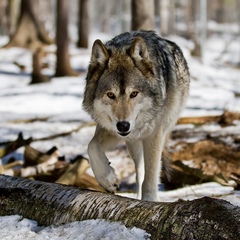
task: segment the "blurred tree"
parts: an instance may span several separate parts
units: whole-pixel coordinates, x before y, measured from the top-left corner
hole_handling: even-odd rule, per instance
[[[225,18],[225,13],[224,9],[225,5],[224,2],[226,1],[222,0],[217,0],[217,4],[216,15],[216,21],[220,23],[223,23]]]
[[[79,0],[79,7],[78,20],[79,18],[78,25],[78,39],[77,46],[80,47],[84,48],[88,48],[89,32],[90,27],[89,8],[89,0]]]
[[[77,76],[78,74],[71,67],[70,63],[70,59],[68,47],[69,46],[68,27],[68,5],[69,1],[67,0],[57,0],[57,15],[56,38],[57,50],[56,55],[57,59],[56,66],[56,71],[55,76]]]
[[[155,4],[158,9],[157,15],[158,13],[159,17],[159,27],[160,27],[159,31],[162,36],[167,36],[169,33],[169,19],[170,15],[169,2],[168,0],[156,0],[156,2]]]
[[[36,49],[44,44],[49,44],[53,43],[53,40],[48,37],[48,35],[44,29],[37,16],[37,11],[38,1],[25,0],[21,0],[21,10],[17,28],[15,32],[12,37],[11,36],[9,43],[4,47],[11,47],[15,46]]]
[[[18,17],[19,11],[19,1],[15,0],[9,0],[8,2],[7,13],[9,17],[8,22],[8,30],[9,30],[8,34],[13,35],[16,30]]]
[[[32,60],[32,68],[33,68],[31,76],[31,80],[30,84],[35,84],[39,83],[48,82],[50,81],[50,79],[49,77],[44,75],[41,73],[42,65],[42,58],[44,54],[43,48],[39,48],[33,53]]]
[[[240,38],[240,1],[238,0],[236,0],[236,4],[237,14],[238,30],[238,35]],[[239,54],[239,60],[238,65],[240,68],[240,51]]]
[[[112,15],[113,2],[111,1],[106,0],[104,1],[96,1],[98,2],[99,12],[97,16],[100,17],[95,20],[99,19],[100,21],[100,28],[101,32],[108,33],[110,32],[110,26]]]
[[[187,0],[187,7],[185,9],[185,14],[186,28],[187,26],[185,36],[189,39],[194,39],[194,38],[196,34],[196,25],[195,27],[196,21],[196,14],[197,6],[196,2],[199,0]]]
[[[5,0],[1,0],[0,3],[0,34],[4,35],[8,35],[9,31],[8,30],[8,24],[7,13],[6,15],[7,11],[7,1]]]
[[[140,30],[138,29],[147,30],[153,30],[154,28],[154,0],[147,0],[149,1],[143,0],[132,0],[131,3],[132,20],[131,25],[131,29],[134,30]]]
[[[125,32],[130,30],[130,26],[129,22],[130,16],[129,18],[130,14],[130,6],[131,8],[130,1],[128,0],[123,0],[119,3],[121,3],[121,13],[120,11],[121,17],[121,32]]]
[[[176,8],[175,4],[175,0],[170,0],[169,3],[168,8],[169,6],[168,12],[169,10],[168,28],[168,35],[172,35],[176,34],[175,24]]]
[[[204,59],[205,48],[207,32],[207,0],[201,0],[200,3],[200,20],[201,24],[200,37],[200,41],[201,57],[201,62],[203,63],[205,62]]]

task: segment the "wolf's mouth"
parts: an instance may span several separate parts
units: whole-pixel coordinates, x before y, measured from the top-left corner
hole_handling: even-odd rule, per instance
[[[122,136],[126,136],[130,134],[131,131],[127,132],[118,132],[118,134]]]

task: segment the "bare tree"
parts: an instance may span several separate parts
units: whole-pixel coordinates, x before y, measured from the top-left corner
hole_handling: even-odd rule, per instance
[[[32,78],[30,84],[34,84],[48,82],[50,81],[50,78],[46,76],[41,73],[42,67],[42,60],[44,53],[43,48],[38,48],[34,53],[33,51],[32,62],[32,68],[33,68],[32,72],[31,77]]]
[[[80,47],[84,48],[88,48],[89,32],[90,27],[89,8],[89,0],[79,0],[79,13],[78,34],[78,39],[77,46]]]
[[[0,34],[7,35],[9,33],[8,28],[8,24],[7,13],[6,15],[7,11],[7,2],[6,0],[2,0],[0,3]]]
[[[216,15],[216,21],[220,23],[223,23],[225,18],[225,14],[224,9],[225,5],[224,7],[225,4],[223,3],[226,1],[222,0],[217,0],[217,4]]]
[[[55,75],[59,77],[62,76],[74,76],[79,75],[71,68],[70,61],[69,51],[68,46],[69,46],[68,27],[68,3],[70,3],[66,0],[57,0],[57,27],[56,36],[57,52],[56,54],[57,58],[56,67],[56,71]]]
[[[153,30],[154,28],[154,0],[147,0],[149,1],[143,0],[132,0],[131,3],[132,20],[131,25],[131,29],[134,30],[140,30],[138,29],[147,30]]]
[[[187,38],[192,39],[194,38],[194,30],[196,26],[195,25],[196,9],[196,0],[187,0],[187,6],[185,8],[185,18],[187,30],[186,28],[186,34],[185,34]]]
[[[20,178],[16,178],[0,175],[0,216],[18,214],[37,221],[39,225],[61,224],[74,221],[81,221],[89,219],[104,219],[110,221],[120,221],[128,227],[139,227],[151,234],[151,239],[162,239],[166,240],[171,239],[179,240],[186,239],[192,240],[197,239],[211,240],[226,239],[230,240],[239,239],[240,229],[240,208],[232,205],[225,201],[206,197],[191,201],[182,201],[161,203],[141,201],[104,193],[55,184],[29,180]]]
[[[38,1],[25,0],[21,0],[21,9],[19,22],[16,31],[11,38],[9,42],[5,47],[11,47],[15,46],[22,47],[33,48],[35,49],[44,44],[49,44],[53,43],[53,40],[49,38],[38,18],[37,15],[37,11]]]
[[[176,9],[175,6],[175,0],[169,0],[168,10],[169,12],[168,29],[168,34],[173,35],[176,33],[175,28],[175,13]]]
[[[207,1],[205,0],[201,0],[200,3],[200,17],[201,23],[200,40],[201,57],[201,62],[204,63],[204,56],[206,40],[207,32]]]
[[[237,16],[238,28],[239,28],[238,31],[238,35],[240,38],[240,1],[236,1]],[[240,68],[240,51],[239,54],[239,60],[238,65]]]
[[[11,35],[16,31],[18,16],[19,12],[18,8],[19,10],[19,1],[15,0],[9,0],[8,3],[8,8],[7,10],[9,18],[8,22],[9,34]]]
[[[128,0],[123,0],[119,3],[121,3],[121,9],[122,11],[120,12],[121,16],[121,32],[125,32],[130,30],[129,18],[131,10],[130,12],[130,1]]]
[[[101,20],[98,22],[100,22],[100,26],[101,32],[108,33],[110,32],[110,28],[111,24],[110,24],[112,16],[111,15],[112,10],[113,6],[113,1],[109,1],[104,0],[106,1],[97,1],[99,12],[99,14],[97,14],[97,19],[100,19],[98,18],[99,16]]]

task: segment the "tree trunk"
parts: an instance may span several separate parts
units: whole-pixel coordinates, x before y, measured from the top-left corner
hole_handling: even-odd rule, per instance
[[[89,10],[89,0],[79,0],[79,17],[78,34],[78,41],[77,46],[80,48],[88,48],[89,32],[90,25]]]
[[[169,13],[169,1],[167,0],[158,0],[160,1],[159,4],[159,17],[160,25],[159,23],[160,29],[159,33],[160,32],[162,36],[167,36],[168,34],[169,28],[168,30]]]
[[[169,8],[168,12],[169,11],[168,29],[168,34],[170,35],[174,35],[176,34],[175,23],[176,10],[175,5],[175,0],[170,0],[169,3],[168,8]]]
[[[129,0],[122,0],[121,3],[121,13],[120,11],[121,17],[121,32],[126,32],[130,30],[129,17],[131,11],[130,10],[131,5],[130,4]]]
[[[15,33],[11,38],[9,42],[5,47],[12,47],[16,46],[20,47],[31,48],[35,49],[39,47],[43,44],[49,44],[53,43],[53,40],[49,38],[43,27],[40,23],[37,17],[36,10],[35,1],[27,0],[22,0],[21,3],[21,12],[19,22],[17,29]]]
[[[78,75],[71,67],[70,62],[70,58],[68,50],[69,41],[68,34],[68,1],[66,0],[58,0],[57,3],[57,30],[56,35],[57,51],[56,55],[57,55],[56,71],[55,75],[58,77],[65,76],[74,76]]]
[[[30,84],[36,84],[40,83],[49,82],[50,80],[50,78],[42,74],[41,71],[42,58],[44,53],[42,48],[39,48],[33,53],[32,62],[33,69],[31,77],[32,77]]]
[[[191,201],[183,201],[162,203],[141,201],[122,197],[110,194],[84,190],[77,188],[55,184],[10,177],[0,175],[0,215],[9,215],[18,214],[37,221],[41,225],[60,224],[75,221],[80,221],[90,219],[104,219],[110,221],[120,221],[128,227],[136,227],[144,229],[151,234],[151,239],[182,239],[201,239],[210,240],[228,239],[230,240],[239,239],[240,229],[240,208],[232,205],[226,201],[208,198],[207,197]]]
[[[8,8],[7,10],[9,18],[8,20],[9,32],[10,35],[13,35],[16,30],[18,17],[19,9],[19,2],[16,0],[9,0],[8,3]]]
[[[240,37],[240,1],[236,1],[236,8],[238,11],[237,10],[237,15],[238,29],[238,37]],[[240,52],[238,49],[239,53],[239,59],[238,66],[240,69]]]
[[[186,30],[185,36],[189,39],[193,39],[194,37],[194,33],[195,17],[195,2],[197,1],[193,0],[187,0],[187,7],[185,9],[185,20],[187,29]]]
[[[205,50],[206,41],[207,31],[207,0],[201,0],[200,3],[200,20],[201,24],[200,39],[201,58],[201,61],[204,65],[205,59],[205,54],[204,56]]]
[[[147,0],[149,1],[143,0],[133,0],[131,1],[131,5],[132,19],[131,28],[133,31],[138,30],[153,30],[154,28],[154,0]]]
[[[0,35],[8,35],[9,33],[8,24],[7,11],[7,2],[6,0],[2,0],[0,3]]]
[[[225,17],[224,7],[225,3],[224,4],[225,0],[217,0],[217,4],[218,6],[216,10],[216,21],[219,23],[224,23]]]

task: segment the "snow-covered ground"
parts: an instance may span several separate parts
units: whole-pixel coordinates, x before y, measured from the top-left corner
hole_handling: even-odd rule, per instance
[[[91,120],[81,107],[85,81],[85,72],[78,77],[53,78],[50,84],[29,85],[31,69],[31,51],[24,49],[12,48],[10,49],[0,49],[0,142],[15,140],[19,132],[23,132],[25,138],[31,137],[35,139],[72,130]],[[240,70],[229,64],[240,62],[240,48],[239,39],[231,43],[227,52],[221,55],[226,43],[230,39],[211,36],[207,43],[204,64],[201,64],[199,60],[190,56],[189,51],[192,47],[192,42],[176,37],[170,37],[181,47],[188,62],[192,79],[190,89],[190,94],[186,109],[182,112],[182,116],[220,115],[225,109],[240,111]],[[147,239],[147,234],[142,229],[128,229],[119,223],[110,223],[98,220],[71,223],[58,227],[39,228],[36,222],[15,216],[9,217],[0,217],[0,239],[121,239]],[[201,185],[188,187],[168,192],[159,192],[159,196],[162,201],[174,201],[180,198],[185,199],[191,199],[206,196],[220,196],[234,204],[240,205],[240,193],[235,191],[230,187],[223,187],[216,183],[207,183]],[[45,151],[56,145],[60,151],[68,159],[79,154],[86,155],[87,145],[93,134],[95,127],[86,127],[63,138],[57,138],[50,141],[37,141],[31,144],[35,148]],[[114,152],[109,154],[113,167],[117,168],[116,173],[122,178],[126,178],[134,172],[133,165],[126,152],[121,151],[121,147]],[[90,50],[77,49],[73,47],[70,48],[72,65],[76,69],[86,69],[90,58]],[[50,54],[43,60],[49,63],[50,68],[42,70],[44,74],[54,75],[55,54]],[[41,118],[46,116],[48,121],[34,121],[27,123],[21,120]],[[22,73],[13,61],[26,66],[26,71]],[[18,159],[22,158],[24,149],[20,148],[15,155]],[[0,37],[0,46],[8,40]],[[131,193],[128,197],[135,197]],[[1,159],[4,163],[7,158]],[[50,50],[55,48],[51,45]]]

